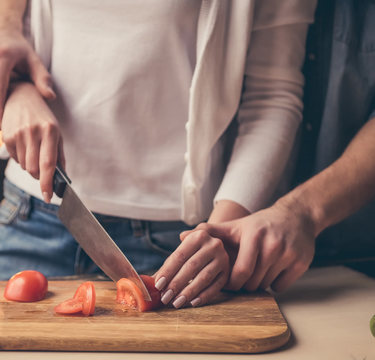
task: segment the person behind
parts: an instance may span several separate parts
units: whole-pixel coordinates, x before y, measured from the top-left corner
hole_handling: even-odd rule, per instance
[[[242,288],[249,290],[271,287],[274,291],[283,291],[293,284],[309,267],[315,255],[315,262],[343,262],[360,258],[375,259],[375,185],[375,21],[375,2],[368,0],[359,2],[354,0],[322,0],[318,4],[315,24],[312,28],[309,37],[306,70],[307,83],[305,97],[304,125],[302,129],[301,146],[295,178],[296,187],[269,207],[243,218],[218,224],[200,224],[197,228],[223,240],[231,256],[232,269],[227,288],[234,290]],[[167,264],[159,270],[157,277],[171,278],[175,270],[174,264]],[[182,239],[186,239],[189,232],[181,235]]]
[[[56,217],[58,202],[52,195],[52,178],[56,164],[64,165],[76,191],[123,250],[139,272],[156,272],[170,253],[167,263],[179,267],[169,283],[159,278],[156,285],[163,291],[162,301],[178,308],[187,304],[203,305],[219,292],[228,280],[229,258],[221,240],[204,231],[192,233],[179,246],[178,233],[206,219],[214,223],[241,217],[264,207],[271,200],[287,163],[301,118],[303,77],[301,72],[308,24],[313,21],[315,1],[213,1],[209,3],[200,0],[136,3],[132,2],[77,0],[71,1],[30,1],[23,29],[53,79],[57,99],[47,105],[33,85],[22,81],[12,82],[2,119],[3,140],[11,157],[5,172],[5,199],[1,207],[0,274],[4,278],[23,268],[37,268],[49,276],[98,271]],[[26,60],[10,54],[10,64]]]

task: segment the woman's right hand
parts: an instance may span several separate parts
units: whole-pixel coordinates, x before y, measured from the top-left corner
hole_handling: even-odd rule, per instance
[[[63,142],[58,123],[55,117],[33,84],[27,83],[15,83],[4,108],[2,127],[2,132],[3,140],[11,157],[17,161],[23,169],[27,171],[35,178],[40,180],[40,186],[45,201],[49,203],[53,193],[53,177],[57,162],[65,168],[65,161],[63,147]]]

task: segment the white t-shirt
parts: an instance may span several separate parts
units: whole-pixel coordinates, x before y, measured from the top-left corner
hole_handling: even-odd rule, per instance
[[[50,105],[60,124],[64,142],[67,170],[73,187],[92,211],[111,215],[152,220],[179,220],[181,213],[181,181],[185,165],[184,156],[186,149],[185,123],[188,119],[189,91],[195,64],[197,25],[201,0],[105,0],[52,0],[52,26],[51,72],[58,98]],[[33,179],[12,160],[5,173],[9,180],[33,195],[42,198],[38,181]],[[38,19],[31,17],[31,28],[38,26]]]

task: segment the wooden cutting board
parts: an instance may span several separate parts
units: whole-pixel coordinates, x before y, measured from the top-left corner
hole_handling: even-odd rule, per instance
[[[165,308],[150,312],[141,313],[131,310],[124,311],[123,307],[115,302],[116,294],[115,284],[107,281],[94,281],[97,295],[95,316],[85,317],[80,315],[66,316],[54,314],[54,306],[73,296],[75,291],[82,281],[50,281],[47,297],[43,301],[32,303],[21,303],[6,301],[3,296],[6,282],[0,282],[0,350],[45,350],[70,351],[179,352],[242,353],[255,353],[273,350],[285,344],[289,339],[290,331],[273,297],[265,292],[242,295],[222,294],[214,304],[198,308],[189,308],[177,310],[170,308]]]

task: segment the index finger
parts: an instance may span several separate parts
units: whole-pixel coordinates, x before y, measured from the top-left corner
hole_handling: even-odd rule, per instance
[[[197,231],[190,234],[166,260],[162,266],[156,274],[155,279],[155,286],[159,291],[163,290],[166,286],[170,282],[180,269],[190,257],[198,251],[200,247],[199,239],[202,234],[198,231]]]
[[[53,191],[53,177],[57,161],[58,153],[59,140],[57,134],[51,131],[47,136],[43,136],[40,149],[39,167],[40,169],[40,185],[43,196],[46,202],[48,203],[52,197]]]

